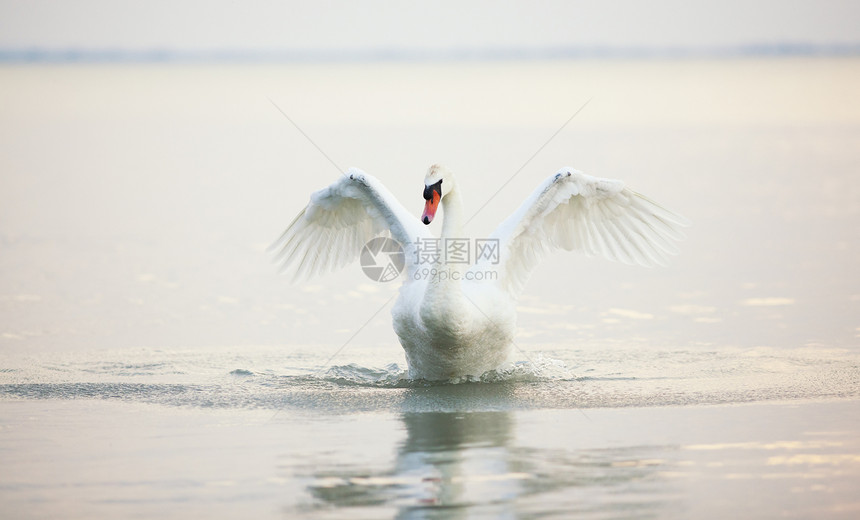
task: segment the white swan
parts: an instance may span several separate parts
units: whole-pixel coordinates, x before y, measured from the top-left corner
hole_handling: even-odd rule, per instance
[[[431,166],[424,180],[425,211],[420,221],[404,208],[378,180],[355,168],[326,188],[312,194],[309,202],[273,246],[281,249],[277,257],[287,266],[294,268],[296,279],[324,273],[355,260],[366,241],[387,232],[404,247],[407,275],[392,313],[394,328],[405,351],[410,377],[439,380],[479,375],[502,366],[510,357],[516,325],[516,299],[530,274],[544,253],[560,248],[648,266],[665,263],[668,256],[679,252],[672,242],[684,238],[679,228],[690,224],[687,220],[629,189],[621,181],[591,177],[571,168],[563,168],[540,184],[528,199],[488,237],[482,257],[472,264],[445,262],[445,239],[463,239],[463,211],[457,183],[450,171],[438,165]],[[441,200],[444,216],[440,240],[434,238],[424,224],[431,223]],[[475,242],[465,241],[475,261]],[[433,254],[435,245],[440,246],[438,255]]]

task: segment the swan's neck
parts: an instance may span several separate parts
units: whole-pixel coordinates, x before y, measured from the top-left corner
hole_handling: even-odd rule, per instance
[[[465,272],[468,267],[468,261],[464,263],[452,262],[450,258],[446,262],[446,248],[450,246],[445,239],[465,239],[462,232],[463,212],[460,196],[457,192],[452,190],[441,202],[443,214],[443,222],[439,247],[440,251],[440,258],[435,271],[437,275],[430,278],[425,294],[421,310],[422,318],[429,323],[434,323],[437,327],[448,328],[452,330],[461,330],[467,320],[469,313],[468,303],[463,296],[461,283]]]
[[[449,238],[457,239],[464,238],[462,230],[463,226],[463,215],[462,202],[458,191],[452,189],[441,202],[443,213],[443,223],[441,233],[442,239]]]

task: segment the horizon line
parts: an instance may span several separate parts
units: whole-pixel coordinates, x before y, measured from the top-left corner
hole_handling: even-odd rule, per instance
[[[234,48],[193,50],[161,48],[136,49],[71,47],[63,48],[30,47],[24,48],[0,48],[0,63],[239,63],[376,62],[477,61],[553,60],[558,59],[658,59],[754,57],[843,57],[860,55],[860,43],[844,44],[821,44],[786,42],[773,44],[758,43],[724,46],[705,46],[701,47],[679,46],[660,47],[656,46],[634,47],[600,45],[523,48],[461,48],[449,49],[385,48],[316,50],[306,49],[238,49]]]

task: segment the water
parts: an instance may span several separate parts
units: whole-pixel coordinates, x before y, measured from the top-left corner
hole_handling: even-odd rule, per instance
[[[860,259],[860,105],[860,60],[820,59],[541,62],[480,64],[241,66],[4,66],[0,71],[0,359],[0,512],[4,518],[79,517],[443,518],[568,517],[605,518],[856,517],[859,504],[860,281],[855,272]],[[387,312],[397,284],[375,284],[356,266],[300,286],[280,278],[265,251],[314,190],[331,182],[339,173],[269,102],[274,100],[336,164],[359,167],[379,177],[417,215],[423,206],[420,180],[429,163],[442,162],[458,174],[468,212],[488,202],[467,231],[483,237],[542,179],[566,164],[595,175],[618,177],[694,222],[680,254],[667,269],[643,269],[559,253],[535,272],[520,302],[515,364],[475,381],[411,382]],[[516,171],[590,97],[590,104],[515,176]]]
[[[367,517],[468,518],[529,516],[638,517],[720,517],[734,510],[739,499],[757,516],[776,516],[795,503],[798,516],[850,516],[857,511],[854,492],[860,469],[857,421],[860,359],[855,353],[814,349],[690,350],[630,349],[521,352],[528,358],[474,382],[409,381],[401,364],[378,365],[394,356],[388,349],[357,349],[345,355],[357,362],[325,367],[325,353],[306,348],[249,347],[240,349],[134,349],[41,355],[3,361],[2,377],[4,466],[15,468],[0,479],[5,513],[11,517],[72,516],[185,516],[196,513],[225,518],[241,514],[311,518]],[[714,500],[714,489],[729,501]],[[746,488],[755,481],[754,495]]]
[[[860,355],[844,350],[802,349],[695,349],[617,348],[598,351],[557,348],[536,352],[520,351],[520,360],[475,379],[434,382],[408,379],[404,363],[385,363],[400,356],[394,348],[350,350],[342,356],[353,361],[346,365],[325,365],[325,353],[302,347],[245,347],[241,349],[128,349],[116,351],[79,351],[68,355],[55,354],[4,360],[2,396],[31,399],[99,399],[140,402],[174,407],[272,411],[274,416],[295,411],[312,411],[330,414],[349,413],[393,413],[501,411],[537,409],[576,409],[717,404],[818,399],[854,399],[860,394]]]

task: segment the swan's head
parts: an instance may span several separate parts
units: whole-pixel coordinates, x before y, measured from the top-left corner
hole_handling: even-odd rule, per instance
[[[438,165],[434,165],[429,168],[424,181],[424,189],[423,196],[426,202],[424,211],[421,219],[424,224],[428,225],[432,222],[442,198],[452,191],[453,187],[453,179],[451,174],[445,167]]]

